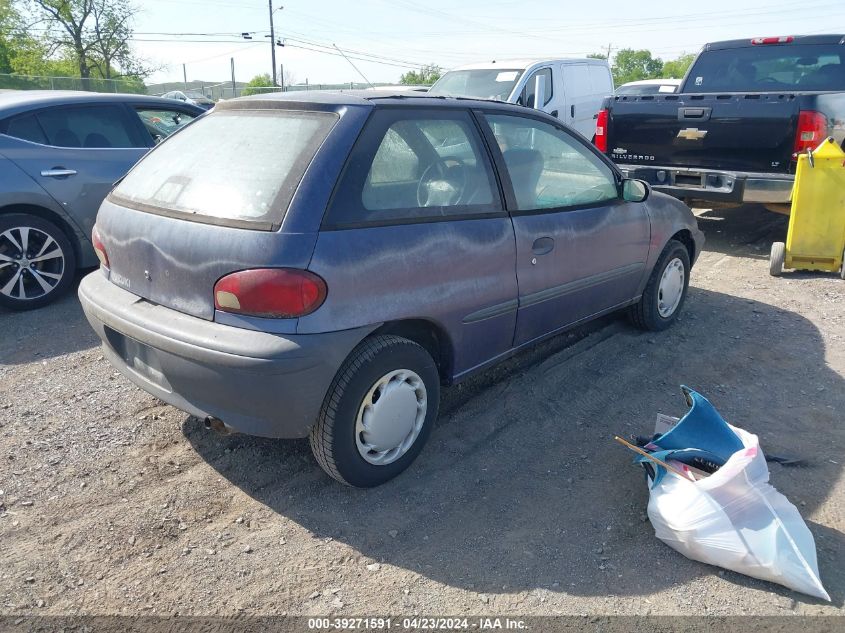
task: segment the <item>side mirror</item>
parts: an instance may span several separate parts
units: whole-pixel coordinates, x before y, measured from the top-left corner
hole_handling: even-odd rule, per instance
[[[647,183],[641,180],[627,178],[623,180],[622,187],[622,196],[625,201],[632,202],[643,202],[649,197],[651,189]]]

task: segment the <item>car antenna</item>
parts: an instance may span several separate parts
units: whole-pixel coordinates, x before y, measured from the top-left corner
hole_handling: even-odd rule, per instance
[[[343,52],[342,50],[333,43],[332,45],[344,58],[362,77],[365,81],[371,88],[376,88],[367,78],[354,64]]]

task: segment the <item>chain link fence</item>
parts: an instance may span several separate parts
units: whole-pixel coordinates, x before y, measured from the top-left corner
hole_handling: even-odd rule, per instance
[[[149,90],[140,79],[108,79],[25,75],[0,73],[0,90],[70,90],[109,93],[124,93],[147,94]],[[172,89],[188,93],[201,93],[212,100],[229,99],[251,94],[260,94],[276,92],[293,92],[309,90],[357,90],[370,88],[370,84],[358,82],[327,84],[314,84],[308,83],[291,85],[282,87],[250,87],[243,84],[233,86],[231,82],[222,82],[215,84],[202,84],[198,87],[194,85],[186,90],[178,87]],[[390,84],[380,83],[373,87],[385,86]]]
[[[79,90],[108,93],[129,93],[146,94],[146,88],[141,80],[132,78],[114,79],[43,76],[12,74],[0,73],[0,89],[13,90]]]

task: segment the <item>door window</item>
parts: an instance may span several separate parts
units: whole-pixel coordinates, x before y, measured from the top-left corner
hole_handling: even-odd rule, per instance
[[[403,110],[380,110],[375,112],[350,156],[327,217],[326,224],[333,228],[371,223],[383,223],[429,221],[459,216],[483,216],[502,212],[502,206],[495,185],[491,167],[468,112]]]
[[[146,147],[132,130],[121,106],[83,106],[81,107],[56,107],[10,119],[6,128],[7,134],[35,142],[64,148],[121,148]]]
[[[160,142],[177,130],[194,120],[195,115],[173,110],[159,109],[150,109],[138,108],[136,111],[142,123],[156,144]]]
[[[47,144],[47,139],[34,114],[26,114],[13,117],[7,121],[3,127],[3,133],[16,138],[42,144]]]
[[[543,106],[547,105],[551,100],[553,96],[553,91],[552,72],[550,68],[545,68],[533,73],[528,79],[518,100],[518,104],[533,108],[535,107],[535,99],[536,79],[538,76],[543,77],[545,85],[545,94]]]
[[[513,186],[518,211],[528,211],[552,208],[580,206],[610,201],[619,198],[615,174],[593,151],[562,130],[550,124],[530,118],[506,115],[486,115],[487,120],[490,124],[500,149]]]

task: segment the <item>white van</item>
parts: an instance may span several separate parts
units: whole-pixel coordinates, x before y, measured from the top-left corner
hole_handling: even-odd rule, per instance
[[[555,59],[503,60],[464,66],[446,72],[432,87],[427,94],[432,95],[444,95],[499,100],[538,108],[553,115],[589,139],[594,135],[595,117],[600,109],[603,98],[613,94],[614,88],[609,66],[604,59]],[[543,104],[535,105],[535,94],[538,84],[538,78],[542,78]]]

